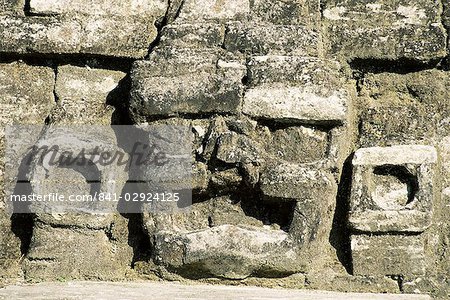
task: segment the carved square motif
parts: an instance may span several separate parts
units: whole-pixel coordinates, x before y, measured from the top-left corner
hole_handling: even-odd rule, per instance
[[[437,154],[434,147],[417,145],[405,145],[401,146],[364,148],[357,150],[352,162],[353,168],[352,186],[350,200],[349,225],[354,230],[358,232],[422,232],[431,225],[431,217],[434,194],[434,177]]]

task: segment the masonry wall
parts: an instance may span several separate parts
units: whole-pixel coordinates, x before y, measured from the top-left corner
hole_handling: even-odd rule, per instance
[[[171,124],[192,127],[194,167],[192,205],[189,212],[163,216],[156,213],[93,215],[6,214],[5,202],[0,202],[0,282],[88,279],[93,280],[122,280],[155,279],[348,291],[406,293],[430,293],[438,299],[447,299],[450,292],[450,89],[447,30],[450,26],[450,3],[446,0],[363,1],[359,0],[162,0],[88,1],[0,0],[0,63],[1,141],[3,158],[5,125],[18,124],[66,125]]]

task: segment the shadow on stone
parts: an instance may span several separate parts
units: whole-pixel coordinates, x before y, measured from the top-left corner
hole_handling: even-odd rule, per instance
[[[338,188],[335,213],[333,219],[332,227],[329,238],[330,243],[335,248],[339,260],[345,268],[348,273],[352,274],[353,270],[352,269],[351,248],[350,243],[350,232],[347,224],[349,208],[349,199],[351,190],[352,170],[352,165],[353,153],[345,160]]]

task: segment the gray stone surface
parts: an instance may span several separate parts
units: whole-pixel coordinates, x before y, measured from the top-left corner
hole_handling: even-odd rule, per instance
[[[224,46],[227,50],[245,52],[257,55],[290,55],[305,55],[318,56],[320,47],[320,35],[318,31],[305,26],[297,25],[278,25],[266,24],[260,25],[241,23],[237,22],[228,24],[224,42]]]
[[[224,21],[240,19],[246,17],[250,11],[250,0],[231,0],[227,1],[213,0],[185,0],[182,5],[176,23],[187,22],[194,22],[199,20],[209,20]]]
[[[29,299],[30,296],[36,299],[58,300],[63,299],[120,299],[127,298],[132,300],[139,299],[144,299],[151,294],[153,299],[165,299],[177,297],[185,299],[235,299],[238,297],[244,297],[247,299],[279,299],[280,297],[286,299],[323,300],[362,300],[366,299],[377,300],[400,300],[404,299],[413,300],[427,300],[431,299],[428,295],[398,294],[382,294],[342,293],[321,291],[279,289],[279,288],[272,289],[253,287],[241,287],[210,285],[203,285],[199,284],[194,286],[185,285],[174,283],[159,283],[155,282],[139,283],[123,283],[68,282],[66,283],[45,283],[33,285],[23,285],[9,286],[4,289],[0,289],[0,299],[8,299],[12,296],[16,299]]]
[[[440,4],[436,1],[417,1],[413,2],[405,1],[398,2],[382,1],[367,3],[363,1],[342,0],[328,2],[323,12],[324,19],[328,24],[328,52],[333,55],[341,55],[342,57],[353,58],[394,59],[404,58],[422,61],[441,58],[446,55],[446,33],[441,23],[440,16]],[[365,17],[370,14],[370,18]]]
[[[125,78],[126,74],[122,72],[102,69],[94,69],[86,67],[80,67],[65,65],[58,67],[57,72],[55,91],[59,108],[55,110],[52,116],[52,122],[60,124],[72,124],[85,125],[89,124],[104,125],[110,125],[114,109],[111,105],[115,90],[119,89],[119,82]],[[125,99],[119,99],[121,102]]]
[[[140,18],[133,16],[118,16],[113,18],[93,16],[68,16],[24,17],[0,16],[0,29],[3,33],[0,39],[0,48],[2,52],[27,54],[25,53],[65,54],[80,53],[122,57],[140,58],[147,54],[149,45],[155,38],[157,33],[151,18]]]
[[[312,164],[306,164],[304,165],[283,163],[275,165],[261,174],[261,189],[264,195],[276,198],[295,199],[303,199],[311,201],[315,199],[320,199],[321,195],[326,195],[331,191],[329,190],[333,185],[332,180],[327,175],[327,174]]]
[[[170,49],[161,49],[161,52],[154,52],[149,61],[140,61],[134,64],[132,73],[131,106],[132,114],[139,116],[169,116],[179,114],[224,113],[238,113],[241,104],[243,91],[242,79],[246,72],[242,57],[215,51],[193,51]]]
[[[131,260],[132,254],[132,250],[127,244],[126,237],[120,237],[106,231],[102,230],[81,229],[73,230],[69,228],[57,227],[37,223],[34,227],[30,250],[25,259],[23,268],[28,281],[48,281],[78,279],[117,280],[124,277],[129,266],[127,262]],[[112,241],[108,236],[108,234],[113,237]]]
[[[319,21],[320,17],[320,1],[314,0],[311,1],[307,0],[302,0],[298,1],[294,0],[281,1],[271,0],[267,1],[261,0],[256,0],[252,2],[251,9],[251,13],[252,21],[260,23],[269,23],[286,25],[291,24],[298,24],[313,25]]]
[[[164,14],[167,8],[167,2],[160,0],[137,0],[115,1],[114,2],[103,0],[89,1],[77,0],[73,1],[65,0],[59,1],[49,0],[29,0],[30,12],[37,14],[66,14],[75,13],[93,15],[105,15],[112,16],[117,15],[121,16],[126,15],[141,15],[159,16]]]
[[[183,268],[186,274],[197,272],[218,277],[233,279],[240,279],[245,278],[255,273],[292,274],[299,270],[296,251],[287,241],[288,235],[284,231],[229,225],[221,225],[199,231],[183,234],[178,233],[166,234],[157,234],[155,248],[157,261],[173,268]],[[216,263],[221,260],[221,264]]]
[[[14,164],[18,166],[21,162],[14,158],[22,157],[23,153],[27,151],[27,145],[18,145],[16,153],[8,152],[8,160],[5,156],[6,141],[11,145],[15,142],[10,140],[5,141],[5,134],[6,126],[10,125],[43,123],[54,105],[53,89],[54,81],[54,73],[51,68],[34,66],[28,65],[22,62],[14,62],[0,64],[0,102],[1,106],[0,121],[1,128],[0,133],[0,184],[1,188],[0,195],[0,259],[2,267],[0,273],[0,278],[9,278],[19,271],[19,266],[17,263],[21,255],[20,251],[21,243],[19,237],[13,232],[11,223],[10,214],[7,210],[5,195],[12,191],[17,176],[18,170],[12,167],[5,172],[5,163]],[[28,138],[31,143],[38,137],[32,133],[37,133],[30,130]],[[27,135],[24,134],[19,137],[27,140]],[[39,126],[35,129],[39,132]]]
[[[450,93],[446,87],[450,83],[448,73],[436,70],[428,70],[402,74],[389,73],[375,74],[368,73],[360,90],[360,102],[362,114],[360,118],[361,124],[360,145],[364,147],[415,144],[419,141],[423,144],[430,144],[437,134],[444,135],[449,122],[445,112],[450,109],[448,98]]]
[[[23,9],[25,4],[25,0],[2,0],[0,3],[0,15],[5,14],[12,14],[23,15],[24,13]]]
[[[16,280],[51,280],[90,279],[113,280],[160,279],[196,284],[200,282],[384,293],[429,293],[438,299],[449,299],[450,174],[449,155],[450,117],[450,83],[448,54],[449,1],[273,0],[126,0],[122,1],[60,0],[0,0],[0,102],[3,106],[0,123],[25,122],[55,125],[131,123],[185,127],[189,140],[173,141],[171,133],[165,132],[164,150],[192,161],[145,169],[154,184],[128,183],[124,192],[150,191],[156,182],[170,182],[170,189],[192,187],[193,203],[131,205],[140,214],[111,215],[47,213],[9,217],[0,203],[0,285]],[[36,168],[29,174],[41,181],[41,186],[63,192],[91,192],[83,175],[58,168],[47,168],[47,176]],[[39,133],[17,130],[11,151],[12,178],[18,174],[19,155],[27,148],[17,142],[20,136],[33,144]],[[137,133],[129,131],[120,141],[133,140]],[[188,175],[172,180],[181,166]],[[15,186],[15,179],[9,179],[6,191]],[[104,174],[119,174],[111,169]],[[25,63],[8,63],[22,59]],[[40,187],[33,181],[34,191]]]
[[[189,23],[185,24],[169,24],[162,29],[159,47],[166,47],[168,46],[180,48],[213,48],[222,46],[225,34],[225,25],[213,23],[194,23],[192,24]]]
[[[424,242],[420,237],[414,236],[390,235],[373,236],[367,235],[352,235],[351,239],[351,243],[353,267],[353,274],[358,275],[421,275],[425,273],[425,261]]]
[[[0,122],[3,126],[16,123],[27,124],[42,123],[48,115],[54,104],[53,89],[55,77],[53,70],[48,67],[31,66],[21,62],[13,62],[0,64],[0,82],[2,89],[2,93],[0,97],[2,106],[2,112],[0,118]]]
[[[250,89],[246,91],[243,104],[243,112],[254,118],[265,119],[271,119],[284,122],[319,123],[339,123],[344,122],[347,116],[347,107],[351,97],[345,86],[345,82],[338,72],[338,64],[334,62],[321,60],[316,58],[291,56],[255,56],[248,62],[248,69]]]

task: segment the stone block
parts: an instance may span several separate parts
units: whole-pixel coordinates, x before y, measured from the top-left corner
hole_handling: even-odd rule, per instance
[[[256,0],[251,3],[251,13],[252,21],[262,23],[269,23],[281,25],[303,24],[304,25],[316,25],[320,19],[320,1],[316,0],[286,0],[282,1],[276,0]]]
[[[114,161],[110,163],[112,155],[123,152],[118,148],[115,134],[112,128],[106,126],[102,127],[98,126],[70,127],[51,126],[45,130],[36,144],[35,153],[31,158],[29,176],[31,193],[38,196],[53,195],[57,194],[62,201],[47,200],[30,202],[29,209],[35,214],[52,214],[55,223],[58,224],[57,220],[62,218],[59,213],[69,213],[67,217],[72,218],[71,213],[86,213],[91,215],[93,226],[98,223],[103,224],[108,224],[107,215],[100,215],[116,211],[117,202],[111,201],[102,201],[101,195],[119,195],[128,177],[125,171],[126,166]],[[109,159],[104,159],[104,152],[111,155]],[[83,197],[84,201],[74,197]]]
[[[132,258],[132,250],[117,242],[111,241],[105,231],[101,230],[93,230],[83,229],[73,230],[69,228],[58,228],[38,223],[34,228],[29,251],[23,263],[23,268],[26,280],[35,281],[48,281],[78,279],[117,280],[124,278]]]
[[[227,21],[245,19],[250,11],[250,0],[230,0],[226,1],[216,0],[185,0],[181,7],[178,17],[175,22],[178,23],[182,23],[197,22],[202,20]]]
[[[112,99],[115,91],[119,89],[119,82],[125,78],[126,74],[122,72],[102,69],[95,69],[84,67],[77,67],[68,65],[58,66],[55,90],[60,110],[54,113],[60,115],[53,115],[54,121],[60,124],[74,124],[85,125],[90,124],[103,125],[107,125],[111,124],[111,120],[114,109],[111,105]]]
[[[442,16],[443,20],[442,20],[445,27],[448,28],[450,27],[450,3],[446,2],[448,1],[443,1],[443,12]]]
[[[328,24],[329,53],[347,58],[394,59],[409,59],[423,61],[442,58],[446,55],[446,32],[442,25],[440,17],[440,5],[438,1],[402,1],[398,2],[386,1],[369,2],[365,1],[339,0],[327,4],[323,12],[324,19]]]
[[[120,0],[116,1],[98,0],[93,1],[79,0],[29,0],[29,9],[31,13],[42,15],[51,14],[76,14],[99,15],[105,15],[112,16],[117,15],[121,16],[126,15],[138,15],[163,16],[167,8],[167,1],[157,0]]]
[[[372,236],[366,235],[351,235],[351,244],[353,267],[353,274],[356,275],[423,275],[425,271],[424,241],[418,236],[386,235],[376,235]]]
[[[325,159],[328,154],[328,133],[317,129],[300,126],[298,127],[290,127],[283,129],[278,129],[271,133],[271,137],[265,145],[266,152],[273,157],[276,157],[277,159],[292,163],[308,163]]]
[[[356,151],[353,161],[353,176],[350,203],[349,223],[353,230],[365,232],[422,232],[431,225],[431,219],[435,190],[435,184],[434,180],[437,157],[436,151],[433,147],[416,145],[405,145],[403,146],[362,148]]]
[[[166,49],[169,57],[161,57],[157,53],[147,61],[139,61],[134,64],[131,76],[132,81],[131,98],[131,110],[135,118],[141,116],[168,116],[180,114],[227,113],[237,113],[240,109],[242,101],[243,87],[242,80],[246,73],[246,69],[241,57],[229,57],[208,51],[183,51],[188,56],[171,56],[170,49]]]
[[[46,118],[55,104],[53,93],[53,89],[55,77],[53,70],[47,67],[42,67],[32,66],[19,62],[7,64],[0,64],[0,87],[1,92],[0,101],[2,106],[2,110],[0,116],[0,123],[3,127],[9,124],[43,124]]]
[[[318,31],[305,26],[289,25],[275,25],[265,24],[257,27],[253,24],[237,23],[228,23],[224,42],[224,46],[226,50],[245,52],[257,55],[289,55],[318,56],[320,47],[320,36]]]
[[[334,61],[320,59],[315,57],[303,56],[268,55],[266,56],[254,56],[250,58],[247,64],[248,70],[248,80],[250,86],[256,86],[271,83],[286,83],[286,85],[292,85],[311,86],[315,85],[323,87],[323,89],[335,89],[340,87],[345,82],[339,72],[340,64]]]
[[[349,96],[347,92],[343,89],[329,90],[324,91],[320,86],[287,86],[283,84],[265,84],[249,89],[245,94],[243,102],[243,112],[252,117],[259,119],[275,120],[281,122],[293,122],[311,124],[340,124],[345,121],[347,113],[347,104]]]
[[[257,143],[244,135],[240,135],[234,132],[225,133],[220,136],[217,143],[217,158],[222,161],[226,163],[260,163],[263,159],[262,151]]]
[[[117,17],[113,19],[107,17],[87,16],[67,16],[25,17],[0,16],[0,30],[2,34],[0,38],[0,48],[2,52],[27,54],[25,53],[66,54],[80,53],[133,58],[143,58],[148,52],[148,47],[156,36],[157,32],[153,24],[154,20],[150,18],[126,17]]]
[[[0,103],[2,107],[0,114],[0,182],[1,189],[0,194],[0,210],[4,210],[6,205],[4,196],[12,191],[17,177],[20,163],[24,153],[28,152],[28,147],[32,145],[37,139],[40,127],[36,125],[32,130],[21,132],[17,139],[19,141],[27,140],[31,143],[24,145],[16,142],[13,137],[9,140],[5,141],[5,130],[8,125],[31,124],[43,124],[50,113],[55,104],[53,93],[54,79],[54,73],[52,69],[47,67],[43,67],[31,66],[21,62],[14,62],[9,64],[0,64]],[[18,144],[14,152],[9,151],[6,158],[5,155],[6,141],[10,146]],[[5,163],[15,165],[5,170]],[[4,215],[8,218],[4,223],[10,223],[9,216]]]
[[[221,47],[223,43],[225,34],[225,27],[223,24],[207,23],[196,23],[194,24],[169,24],[162,29],[161,38],[158,47],[162,48],[162,47],[191,48],[206,48]]]
[[[333,181],[327,173],[323,171],[321,171],[319,165],[303,164],[278,163],[278,164],[269,166],[262,173],[260,179],[260,187],[263,195],[274,198],[303,200],[308,201],[317,201],[332,191],[334,186]]]
[[[360,120],[360,145],[364,147],[397,145],[402,144],[431,143],[437,135],[445,135],[445,131],[449,124],[447,115],[443,112],[450,110],[450,104],[448,100],[450,93],[447,87],[450,83],[450,78],[446,72],[435,70],[418,71],[405,74],[385,73],[375,74],[367,74],[360,90],[361,99],[367,99],[361,103],[362,113]]]
[[[173,234],[161,233],[156,235],[156,255],[158,260],[165,265],[174,268],[178,268],[179,272],[183,272],[183,266],[186,273],[200,271],[204,274],[208,274],[218,277],[232,279],[242,279],[254,274],[262,273],[269,274],[292,274],[299,270],[295,249],[286,242],[288,235],[283,231],[231,225],[222,225],[203,230],[186,234]]]

